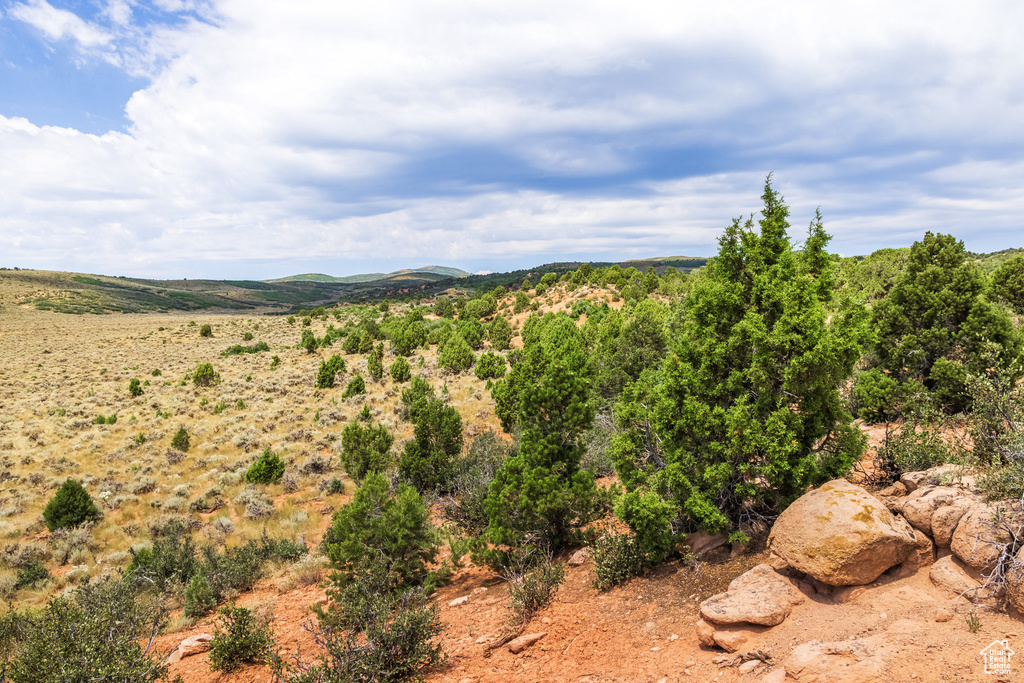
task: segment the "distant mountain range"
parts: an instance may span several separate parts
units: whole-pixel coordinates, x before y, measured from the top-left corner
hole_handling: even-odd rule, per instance
[[[389,273],[369,273],[338,277],[319,273],[312,273],[289,276],[265,281],[270,283],[289,282],[310,282],[352,284],[386,281],[401,282],[411,280],[415,280],[419,282],[453,278],[461,278],[469,276],[468,272],[453,267],[437,266],[431,266],[400,270]]]

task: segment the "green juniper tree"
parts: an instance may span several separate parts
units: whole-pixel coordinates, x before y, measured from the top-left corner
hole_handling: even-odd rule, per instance
[[[730,533],[741,539],[748,522],[781,509],[811,486],[844,473],[863,451],[863,440],[840,396],[840,388],[850,375],[867,333],[863,308],[834,301],[833,257],[825,250],[829,240],[818,212],[810,225],[808,237],[801,250],[794,250],[788,235],[788,208],[767,179],[763,196],[764,207],[756,230],[753,216],[745,222],[735,219],[719,240],[719,253],[694,280],[666,359],[657,371],[645,371],[638,382],[628,384],[615,411],[622,433],[613,441],[613,456],[621,479],[629,491],[652,492],[674,508],[674,517],[685,527]],[[627,522],[638,532],[641,511],[646,518],[665,519],[650,497],[639,497],[620,507]]]

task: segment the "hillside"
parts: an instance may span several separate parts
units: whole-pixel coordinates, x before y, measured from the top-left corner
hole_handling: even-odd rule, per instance
[[[332,276],[318,273],[302,274],[269,280],[265,281],[269,283],[292,282],[309,282],[355,284],[396,280],[412,282],[421,279],[425,281],[435,281],[439,279],[466,277],[470,274],[457,268],[441,266],[427,266],[421,268],[403,269],[389,273],[369,273],[346,276]]]

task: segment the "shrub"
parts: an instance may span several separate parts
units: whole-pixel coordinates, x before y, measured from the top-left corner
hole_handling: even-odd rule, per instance
[[[316,351],[318,344],[313,332],[308,328],[302,330],[301,336],[300,347],[304,349],[311,354]]]
[[[858,416],[866,422],[871,423],[877,423],[892,420],[899,412],[900,385],[897,381],[877,368],[873,368],[860,373],[857,378],[853,388],[853,397]]]
[[[50,573],[41,560],[37,559],[26,564],[18,569],[16,585],[17,588],[30,588],[41,582],[48,580],[50,577]]]
[[[188,431],[182,426],[180,426],[171,441],[171,447],[176,450],[182,452],[187,452],[190,447],[190,437]]]
[[[334,598],[329,611],[317,610],[319,622],[312,630],[325,651],[316,663],[299,663],[286,680],[290,683],[349,683],[356,681],[391,683],[418,680],[426,667],[444,663],[446,659],[439,644],[433,642],[443,631],[439,606],[426,604],[422,591],[415,589],[396,597],[387,588],[390,583],[386,569],[378,561],[375,566],[359,573],[352,582],[339,583],[340,577],[334,576],[335,588],[330,591]],[[284,679],[289,668],[279,661],[276,668],[279,676]]]
[[[248,469],[245,475],[245,481],[257,484],[273,484],[280,483],[284,473],[285,468],[285,464],[279,456],[268,448],[265,448],[258,458]]]
[[[215,371],[211,363],[200,363],[194,372],[192,378],[194,386],[199,387],[208,387],[213,385],[219,383],[221,379],[219,374]]]
[[[62,528],[78,526],[85,523],[98,521],[100,517],[100,512],[89,495],[77,481],[68,478],[45,507],[43,515],[47,528],[51,531]]]
[[[261,341],[253,345],[232,345],[220,354],[225,357],[233,355],[252,354],[268,351],[271,349],[265,341]],[[248,336],[251,340],[251,335]]]
[[[174,521],[169,524],[154,537],[152,548],[130,549],[133,558],[129,570],[149,580],[157,591],[162,592],[173,586],[185,586],[199,570],[201,564],[196,556],[196,547],[185,525],[179,521]]]
[[[199,333],[201,337],[211,338],[213,337],[212,328],[210,324],[203,324],[200,329],[200,333]]]
[[[260,663],[267,662],[274,647],[274,640],[269,618],[261,618],[248,608],[233,606],[224,606],[219,612],[220,618],[210,642],[210,666],[212,670],[230,673],[240,668],[243,663]]]
[[[885,435],[879,445],[875,447],[874,470],[872,475],[883,481],[889,482],[897,480],[906,472],[922,471],[941,464],[955,462],[958,458],[951,447],[941,436],[941,429],[936,428],[934,415],[918,413],[908,416],[900,426],[891,428],[887,426]]]
[[[405,359],[407,358],[399,356],[390,366],[390,375],[395,382],[403,383],[407,381],[411,378],[411,368],[409,362]]]
[[[612,532],[599,537],[590,551],[595,564],[594,570],[596,575],[595,587],[602,591],[607,590],[645,572],[650,567],[634,535]]]
[[[128,389],[131,396],[136,397],[143,395],[143,391],[140,380],[138,378],[134,378],[130,380]]]
[[[315,388],[330,388],[334,387],[337,373],[345,371],[345,361],[338,355],[333,355],[327,360],[321,362],[315,383]]]
[[[155,639],[166,622],[165,610],[150,601],[139,599],[136,580],[130,575],[120,579],[111,579],[80,587],[73,595],[52,598],[42,610],[7,616],[17,618],[17,628],[7,632],[17,645],[11,651],[4,674],[10,683],[67,683],[71,681],[108,681],[146,683],[170,680],[163,655],[153,649]]]
[[[369,353],[367,364],[368,373],[374,381],[379,381],[383,376],[383,355],[384,353],[383,342]]]
[[[366,393],[365,382],[361,376],[357,374],[350,380],[343,393],[341,398],[349,398]]]
[[[393,495],[388,492],[388,483],[381,474],[369,474],[350,502],[343,506],[334,514],[329,538],[324,539],[325,550],[332,563],[332,567],[349,581],[355,576],[362,560],[369,554],[380,555],[389,564],[392,584],[395,589],[411,587],[420,584],[427,575],[427,565],[436,559],[437,547],[436,533],[430,523],[430,516],[418,492],[410,487],[401,484]]]
[[[991,290],[996,297],[1004,300],[1019,314],[1024,314],[1024,256],[1017,256],[1004,262],[992,273],[991,282]]]
[[[464,338],[458,333],[454,333],[443,346],[438,359],[438,365],[455,373],[467,370],[475,363],[475,356],[470,346]]]
[[[526,571],[505,573],[509,583],[510,605],[519,630],[526,625],[536,613],[550,602],[558,588],[564,581],[564,568],[547,558]]]
[[[438,399],[429,399],[413,413],[414,439],[406,443],[398,465],[400,475],[420,491],[439,489],[446,491],[450,483],[453,459],[460,453],[463,445],[462,421],[457,409]]]
[[[491,324],[489,332],[489,338],[493,347],[498,350],[506,350],[510,347],[513,331],[509,322],[504,316],[498,315]]]
[[[458,524],[470,534],[476,537],[487,527],[488,521],[485,505],[491,482],[510,450],[506,443],[492,431],[487,431],[475,438],[465,456],[455,461],[450,485],[451,499],[444,505],[443,514],[445,519]]]
[[[184,616],[191,619],[197,619],[203,617],[216,607],[217,602],[214,592],[205,576],[199,572],[191,578],[184,593]]]
[[[498,379],[504,377],[506,373],[506,363],[504,357],[500,355],[490,352],[481,355],[476,364],[475,373],[478,379],[484,380],[491,379]]]
[[[390,450],[395,438],[384,425],[363,427],[359,422],[349,422],[342,432],[342,448],[340,459],[346,471],[357,483],[363,481],[368,474],[380,472],[386,469],[392,462]]]

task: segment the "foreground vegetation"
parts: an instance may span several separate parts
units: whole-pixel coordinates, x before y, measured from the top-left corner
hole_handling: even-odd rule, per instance
[[[129,339],[150,362],[84,369],[81,379],[57,368],[71,357],[39,342],[18,375],[3,386],[7,407],[0,420],[4,491],[1,591],[16,604],[5,615],[0,640],[11,680],[166,680],[169,674],[151,643],[155,633],[218,614],[210,664],[225,672],[254,661],[271,667],[282,681],[407,681],[443,661],[438,610],[426,599],[469,559],[506,578],[512,590],[505,636],[513,637],[559,588],[565,551],[590,545],[600,590],[686,555],[685,535],[698,530],[741,543],[764,534],[774,518],[804,490],[875,459],[869,475],[882,484],[907,471],[952,461],[978,470],[991,497],[1024,495],[1021,329],[1024,258],[1016,254],[987,269],[952,236],[929,233],[907,250],[883,250],[859,260],[832,256],[822,217],[816,214],[799,243],[791,235],[788,206],[768,182],[759,220],[735,221],[722,233],[717,256],[698,270],[581,265],[562,272],[522,272],[522,279],[464,293],[304,310],[287,317],[172,322]],[[328,597],[311,626],[320,654],[290,661],[276,651],[269,615],[237,606],[233,600],[264,580],[286,587],[321,581],[329,568]],[[880,447],[868,454],[862,424],[886,424]],[[600,532],[611,515],[629,532]]]

